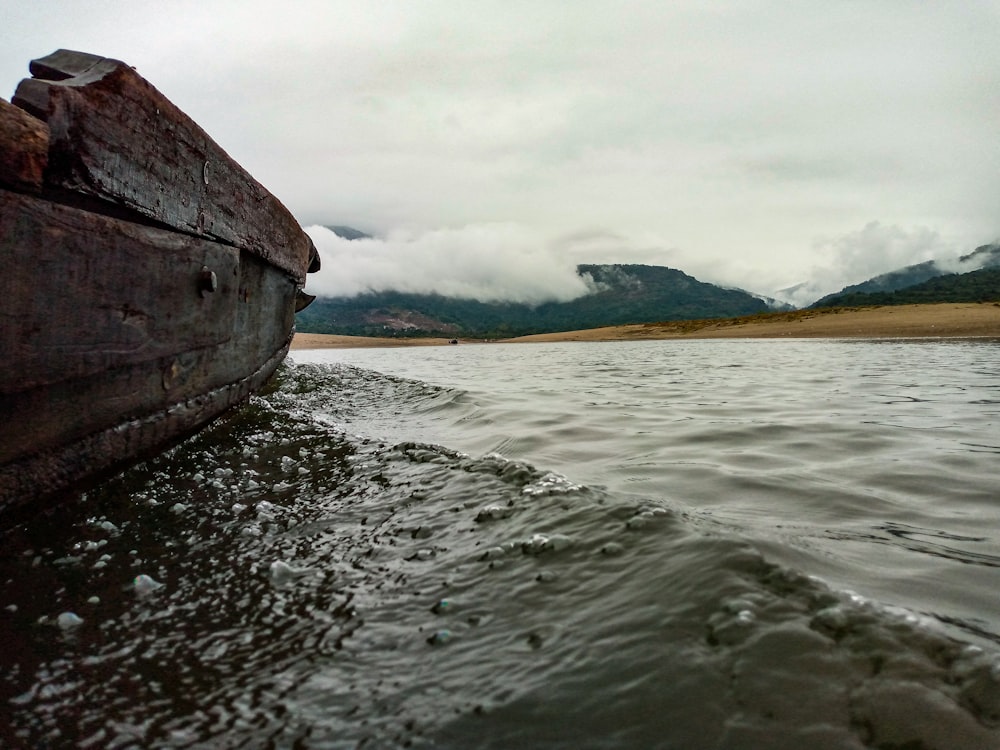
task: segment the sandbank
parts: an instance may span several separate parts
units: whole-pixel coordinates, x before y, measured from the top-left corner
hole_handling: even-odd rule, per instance
[[[954,303],[805,310],[783,313],[767,313],[739,318],[677,321],[608,327],[575,331],[539,334],[507,339],[503,343],[734,338],[949,338],[1000,337],[1000,303]],[[449,345],[451,340],[444,338],[378,338],[302,333],[296,333],[291,348],[302,349]],[[459,343],[480,343],[479,339]]]
[[[421,346],[432,346],[449,345],[452,339],[442,338],[406,338],[353,336],[296,332],[291,345],[290,349],[361,348],[398,347]]]

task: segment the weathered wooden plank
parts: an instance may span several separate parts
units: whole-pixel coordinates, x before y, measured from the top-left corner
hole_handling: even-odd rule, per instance
[[[68,380],[57,381],[12,394],[0,394],[0,423],[8,427],[0,432],[0,466],[24,461],[41,452],[61,449],[100,431],[116,427],[127,429],[153,414],[170,410],[176,404],[191,400],[245,378],[289,344],[290,334],[283,320],[272,322],[260,313],[260,306],[251,303],[240,304],[232,324],[234,336],[222,343]],[[251,300],[266,294],[282,299],[290,310],[294,291],[292,282],[248,255],[242,281]],[[202,416],[205,421],[218,414],[206,411]],[[127,457],[119,455],[109,458],[117,461]]]
[[[6,364],[0,372],[0,513],[94,478],[163,447],[204,424],[260,386],[280,363],[289,346],[297,295],[306,272],[319,268],[314,246],[285,208],[189,119],[123,62],[62,50],[30,65],[35,78],[22,82],[12,104],[0,101],[0,350]]]
[[[52,497],[73,487],[76,491],[86,488],[84,482],[91,483],[130,463],[176,442],[195,431],[263,385],[281,363],[287,353],[289,343],[285,343],[255,369],[243,377],[210,390],[159,405],[140,418],[122,418],[71,438],[43,445],[10,461],[0,460],[0,516],[16,509],[31,507],[41,498]],[[8,427],[11,442],[21,426],[33,426],[35,419],[10,420],[4,412],[4,398],[0,395],[0,417]],[[231,342],[201,354],[207,359],[224,357],[236,353]],[[0,440],[0,454],[5,453],[5,447]],[[81,393],[80,398],[84,399],[91,394]]]
[[[240,250],[184,234],[126,222],[25,195],[0,191],[0,254],[5,266],[0,278],[0,352],[17,367],[0,367],[0,394],[22,391],[52,382],[86,376],[219,343],[233,338],[236,309],[240,303]],[[255,300],[274,320],[284,322],[280,300]],[[216,290],[202,292],[202,276],[215,273]]]
[[[105,57],[83,52],[61,49],[43,58],[34,60],[29,63],[29,70],[33,77],[51,81],[65,80],[85,73],[106,60]]]
[[[38,277],[19,276],[17,282],[0,275],[0,351],[19,366],[0,370],[0,473],[10,474],[12,465],[35,462],[38,455],[57,455],[59,462],[82,472],[86,462],[73,457],[72,446],[110,428],[153,430],[152,434],[135,439],[146,445],[169,441],[171,418],[147,423],[151,415],[170,412],[177,403],[196,402],[201,396],[243,381],[284,348],[290,340],[297,286],[293,279],[250,253],[162,230],[131,225],[101,216],[94,217],[103,233],[99,252],[89,253],[73,226],[87,212],[56,206],[56,213],[65,215],[35,249],[32,265]],[[47,205],[31,196],[0,194],[0,218],[11,204],[24,215],[26,204]],[[218,270],[216,291],[199,293],[200,270],[206,261]],[[218,408],[207,406],[189,417],[201,424],[232,404],[216,400]],[[85,460],[103,467],[129,457],[122,453],[100,458],[88,452]],[[67,275],[59,275],[55,257],[67,256]],[[13,267],[24,264],[26,254],[18,251]],[[146,254],[148,262],[133,267],[135,259]],[[34,212],[39,219],[49,216],[45,210]],[[173,300],[173,305],[161,304],[160,299]],[[50,332],[49,320],[58,322]]]
[[[0,423],[8,427],[0,432],[0,467],[32,460],[36,454],[54,451],[63,456],[65,446],[87,440],[88,436],[109,429],[153,429],[143,421],[153,414],[170,411],[177,404],[197,400],[205,394],[244,380],[288,345],[291,334],[295,285],[288,277],[246,252],[241,255],[237,305],[228,322],[231,335],[219,343],[173,353],[155,359],[116,367],[69,379],[56,379],[11,393],[0,393]],[[205,422],[231,404],[225,404],[213,413],[207,405],[197,417]],[[119,454],[104,458],[105,463],[127,458]],[[158,423],[157,431],[170,421]]]
[[[309,263],[311,242],[287,209],[189,118],[129,66],[119,61],[63,50],[33,63],[33,70],[50,79],[66,76],[60,80],[26,79],[18,86],[13,103],[47,122],[52,133],[46,182],[49,186],[113,202],[181,231],[219,240],[250,251],[282,269],[302,284]]]
[[[47,124],[0,98],[0,187],[37,193],[41,190],[44,171],[48,160],[49,140],[49,130]]]

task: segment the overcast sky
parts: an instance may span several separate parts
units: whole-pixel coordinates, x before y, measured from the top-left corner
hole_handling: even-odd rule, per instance
[[[393,285],[490,296],[567,297],[582,291],[571,270],[578,262],[641,262],[675,267],[704,280],[767,293],[801,282],[813,283],[798,302],[909,263],[964,253],[1000,237],[1000,0],[934,2],[893,0],[596,2],[591,0],[319,1],[79,2],[0,0],[0,96],[9,99],[31,60],[62,46],[125,60],[192,117],[291,210],[303,225],[347,224],[377,235],[376,241],[349,244],[310,228],[327,261],[312,290],[342,292]]]

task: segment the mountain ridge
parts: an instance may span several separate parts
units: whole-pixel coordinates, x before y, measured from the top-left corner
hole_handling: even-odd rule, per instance
[[[987,302],[1000,301],[1000,267],[987,267],[965,273],[937,275],[920,283],[897,289],[872,292],[849,292],[839,295],[826,297],[812,305],[811,309],[834,307],[847,307],[937,303]]]
[[[952,261],[929,260],[884,273],[824,296],[807,307],[825,307],[835,304],[833,300],[859,294],[880,294],[893,292],[924,283],[934,278],[955,274],[959,271],[972,272],[987,268],[1000,267],[1000,242],[978,246],[975,250]]]
[[[430,336],[434,335],[497,338],[615,325],[701,318],[728,317],[764,312],[769,309],[764,301],[746,292],[724,288],[698,280],[676,269],[638,264],[580,264],[576,271],[594,289],[590,293],[566,302],[546,302],[535,304],[504,302],[490,303],[431,294],[418,294],[393,291],[370,292],[352,297],[319,297],[297,316],[298,329],[304,332],[362,335]]]
[[[575,271],[592,291],[571,301],[538,303],[492,302],[390,290],[372,291],[349,297],[320,297],[296,317],[298,329],[303,332],[374,336],[458,336],[478,338],[498,338],[636,323],[729,318],[796,307],[777,299],[740,289],[702,282],[678,269],[640,264],[580,264]],[[1000,243],[989,243],[953,260],[929,260],[884,273],[824,296],[801,309],[814,309],[838,306],[891,305],[926,302],[973,302],[1000,299]],[[347,240],[373,239],[372,235],[345,225],[328,225],[324,227]]]

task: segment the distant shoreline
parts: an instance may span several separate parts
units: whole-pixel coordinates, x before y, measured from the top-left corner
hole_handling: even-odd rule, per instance
[[[607,341],[732,338],[947,338],[1000,337],[1000,303],[955,303],[804,310],[787,313],[768,313],[738,318],[639,324],[563,332],[538,334],[502,340],[495,343],[540,343],[578,341]],[[334,348],[357,348],[450,345],[451,338],[383,338],[304,333],[296,333],[291,346],[292,350]],[[482,343],[481,339],[463,340],[459,343]]]

